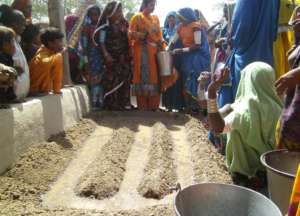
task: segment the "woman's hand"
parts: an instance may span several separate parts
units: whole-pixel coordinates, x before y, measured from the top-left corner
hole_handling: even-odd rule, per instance
[[[297,68],[297,69],[290,71],[279,78],[275,83],[276,90],[278,94],[279,95],[283,95],[287,90],[294,89],[299,83],[300,85],[300,68]]]
[[[158,42],[158,47],[159,51],[163,51],[166,50],[168,43],[165,41],[163,40]]]
[[[218,48],[219,48],[225,43],[226,39],[227,38],[221,38],[215,41],[215,47]]]
[[[9,76],[16,78],[18,75],[17,67],[13,68],[15,67],[11,67],[3,64],[0,64],[0,72],[9,74]],[[21,68],[20,69],[23,71]]]
[[[205,96],[205,86],[206,82],[210,79],[211,73],[209,72],[204,71],[203,73],[202,71],[198,79],[199,86],[198,93],[198,103],[202,109],[207,109],[207,102]]]
[[[208,95],[210,99],[212,99],[216,98],[216,93],[217,91],[226,80],[228,79],[230,71],[228,67],[224,67],[226,68],[222,69],[220,75],[214,74],[211,82],[208,88]]]
[[[183,53],[183,50],[179,48],[177,49],[172,50],[172,54],[175,55]]]
[[[17,66],[14,67],[14,68],[17,73],[18,76],[22,75],[24,72],[24,71],[21,67]]]
[[[201,71],[200,77],[199,75],[198,81],[200,85],[205,85],[206,82],[210,79],[211,75],[211,73],[206,71],[202,72]]]

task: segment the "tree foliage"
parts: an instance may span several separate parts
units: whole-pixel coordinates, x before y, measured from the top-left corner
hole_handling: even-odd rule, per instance
[[[39,20],[43,18],[48,16],[48,7],[47,9],[48,0],[32,0],[33,6],[32,11],[33,9],[33,11],[32,15],[34,19]],[[122,3],[124,8],[124,12],[125,14],[129,12],[136,12],[141,1],[142,0],[120,0]],[[64,0],[65,14],[69,13],[73,10],[80,7],[81,4],[85,2],[85,0]],[[99,5],[103,8],[104,8],[106,3],[110,2],[110,0],[96,0]],[[1,0],[1,3],[10,5],[13,1],[14,0]]]

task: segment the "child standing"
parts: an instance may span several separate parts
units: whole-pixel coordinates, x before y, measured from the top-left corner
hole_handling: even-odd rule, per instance
[[[63,47],[63,35],[60,30],[56,28],[52,27],[45,29],[41,35],[41,41],[42,45],[33,58],[30,63],[30,78],[31,82],[30,89],[30,93],[34,95],[42,93],[43,94],[49,94],[52,90],[54,94],[61,94],[62,83],[63,69],[63,59],[62,55]]]

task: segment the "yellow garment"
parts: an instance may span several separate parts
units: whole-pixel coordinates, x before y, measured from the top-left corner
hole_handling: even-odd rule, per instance
[[[280,0],[280,6],[279,23],[280,25],[284,24],[288,24],[293,13],[294,9],[292,0]],[[295,4],[298,5],[300,4],[300,0],[295,0]]]
[[[63,66],[63,58],[61,53],[55,53],[44,46],[42,46],[37,52],[31,61],[29,67],[30,65],[30,93],[49,93],[52,89],[56,93],[60,92],[62,86]]]
[[[292,193],[290,203],[288,214],[288,216],[300,216],[300,209],[299,205],[300,199],[300,164],[298,167],[298,170],[295,181]]]
[[[273,45],[274,51],[274,64],[276,73],[276,77],[277,79],[283,75],[290,70],[290,69],[288,61],[288,56],[287,54],[290,49],[291,49],[294,40],[293,33],[289,31],[290,32],[286,32],[278,33],[277,39],[274,43]]]
[[[289,71],[290,68],[288,62],[288,58],[287,53],[291,48],[294,42],[293,32],[289,31],[285,31],[285,32],[278,33],[277,39],[274,44],[273,46],[274,50],[274,63],[276,74],[276,78],[278,78],[284,74]],[[287,26],[292,16],[294,9],[293,5],[292,0],[280,0],[279,22],[278,24],[282,26]],[[300,0],[295,0],[296,5],[300,5]]]

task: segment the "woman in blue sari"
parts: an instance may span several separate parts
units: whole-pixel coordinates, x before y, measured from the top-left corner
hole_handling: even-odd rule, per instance
[[[197,100],[198,82],[197,80],[201,72],[206,71],[210,71],[210,51],[206,32],[205,27],[201,25],[198,21],[193,9],[189,8],[182,8],[177,14],[179,18],[181,23],[178,27],[177,32],[173,39],[171,47],[178,41],[180,41],[181,45],[180,47],[173,50],[178,62],[178,70],[182,80],[184,89],[184,94],[185,104],[188,112],[193,111],[199,111],[199,106]]]
[[[95,111],[103,108],[103,87],[101,83],[103,77],[102,56],[101,58],[100,48],[94,43],[93,38],[94,31],[96,30],[98,20],[101,14],[100,8],[96,5],[90,5],[87,9],[83,24],[81,31],[80,44],[82,49],[81,52],[81,58],[82,58],[87,71],[89,75],[89,84],[91,92],[92,107]]]
[[[177,110],[179,111],[183,110],[185,105],[184,101],[183,92],[183,84],[181,79],[181,75],[179,77],[174,85],[166,90],[163,94],[162,97],[162,102],[165,107],[167,111]],[[171,11],[167,16],[164,24],[163,35],[164,40],[168,43],[170,42],[176,33],[179,22],[175,11]],[[174,64],[175,68],[178,68],[176,56],[174,59]],[[174,49],[180,46],[178,42],[176,45],[175,43]]]
[[[256,61],[261,61],[273,66],[273,43],[276,39],[279,8],[280,3],[279,0],[237,0],[232,21],[232,27],[230,40],[229,42],[232,48],[232,52],[227,61],[227,65],[230,67],[231,77],[227,84],[231,85],[230,91],[228,91],[228,87],[222,87],[219,93],[220,95],[218,103],[220,107],[233,102],[236,94],[240,79],[240,72],[249,64]]]

